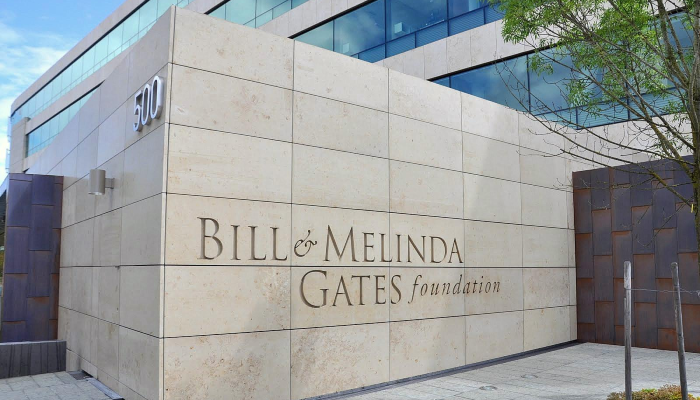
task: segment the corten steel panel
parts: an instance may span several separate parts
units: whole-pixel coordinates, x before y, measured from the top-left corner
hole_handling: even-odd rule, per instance
[[[574,202],[575,230],[576,233],[588,233],[592,232],[591,197],[591,193],[590,189],[582,189],[580,190],[574,190],[573,194]]]
[[[577,289],[577,317],[579,323],[588,323],[592,324],[595,323],[595,310],[594,287],[594,279],[576,279]]]
[[[635,342],[638,347],[656,348],[658,341],[656,315],[656,304],[648,303],[635,303],[634,307],[634,311],[636,319],[635,332]]]
[[[580,171],[572,173],[572,183],[574,189],[585,189],[590,188],[591,176],[590,170],[585,171]]]
[[[678,199],[675,194],[674,194],[660,183],[656,183],[656,188],[653,193],[652,207],[653,211],[653,225],[655,229],[675,228],[677,223],[677,210],[676,203]],[[668,179],[667,184],[671,186],[674,185],[672,181]]]
[[[27,285],[27,274],[4,274],[3,291],[3,299],[2,318],[3,322],[11,322],[24,321],[26,317]],[[4,331],[1,333],[4,335]]]
[[[638,290],[633,292],[634,305],[633,316],[633,343],[640,347],[675,349],[675,320],[670,268],[672,262],[679,262],[682,288],[691,291],[700,291],[700,281],[694,215],[675,195],[645,174],[636,173],[644,170],[638,166],[630,166],[630,173],[608,169],[611,210],[605,210],[605,195],[600,184],[606,179],[603,170],[589,171],[590,180],[584,172],[573,175],[579,192],[574,204],[576,237],[578,337],[580,341],[593,341],[622,344],[624,331],[623,309],[624,305],[623,262],[632,260],[633,287]],[[695,293],[682,293],[686,347],[690,351],[700,351],[700,297]],[[687,186],[678,190],[688,190],[689,177],[672,162],[655,162],[646,164],[655,168],[660,176],[669,183]],[[587,196],[592,197],[588,204],[582,201]],[[609,242],[612,254],[606,253]],[[611,269],[606,268],[610,259]],[[605,224],[608,214],[610,223]]]
[[[2,324],[2,331],[3,341],[8,342],[20,342],[25,340],[26,334],[26,321],[21,321],[11,322],[4,321]]]
[[[54,266],[54,262],[50,251],[31,251],[29,258],[30,262],[29,269],[27,287],[27,297],[45,297],[50,295],[51,277]]]
[[[27,335],[32,338],[33,341],[50,340],[49,333],[50,333],[49,324],[51,310],[50,297],[33,297],[27,299]]]
[[[54,262],[53,273],[59,273],[60,265],[60,257],[61,235],[61,229],[53,229],[52,237],[51,250],[51,255]]]
[[[596,341],[598,343],[614,344],[615,338],[614,310],[614,306],[613,302],[596,302],[595,307]]]
[[[683,330],[685,338],[685,346],[687,351],[694,352],[700,352],[700,305],[694,304],[683,304],[682,307],[683,323]]]
[[[55,177],[57,182],[53,186],[53,197],[54,205],[62,205],[63,193],[63,177]],[[53,208],[52,228],[60,230],[62,223],[62,207],[58,206]]]
[[[652,180],[649,175],[642,172],[639,168],[635,168],[633,172],[630,173],[631,195],[631,202],[633,207],[640,206],[651,206],[653,197],[652,186]]]
[[[591,170],[591,206],[593,210],[609,209],[611,205],[610,190],[611,184],[609,170],[606,168]]]
[[[28,273],[29,255],[29,247],[30,227],[7,227],[6,231],[4,271],[6,273]]]
[[[593,218],[593,254],[597,256],[602,255],[612,255],[611,218],[611,211],[608,209],[604,210],[597,210],[592,212]]]
[[[678,262],[678,250],[676,236],[676,229],[661,229],[656,232],[655,243],[656,278],[671,278],[671,264],[674,262]]]
[[[31,230],[29,248],[30,251],[34,250],[47,251],[51,250],[53,230],[52,226],[53,218],[53,206],[37,205],[32,205],[32,212],[30,230]],[[36,181],[32,184],[36,185]]]
[[[32,192],[32,205],[46,205],[50,206],[54,205],[54,184],[55,180],[53,176],[43,175],[36,175],[33,177]]]
[[[679,278],[682,283],[682,289],[696,292],[694,293],[681,293],[681,300],[682,304],[700,304],[700,282],[700,270],[698,264],[698,252],[686,253],[679,254]],[[700,340],[700,336],[697,336],[699,342]]]
[[[630,188],[617,188],[612,190],[612,231],[629,231],[632,227],[631,204],[631,199]]]
[[[672,291],[673,287],[671,279],[657,279],[656,287],[659,291],[657,295],[657,325],[659,329],[664,328],[671,329],[675,329],[675,317],[673,295]]]
[[[613,344],[619,345],[621,346],[625,344],[624,341],[625,341],[624,334],[624,325],[615,325],[615,343]],[[632,336],[632,346],[636,346],[635,342],[635,338],[634,327],[633,325],[631,334]]]
[[[610,256],[594,256],[594,283],[595,300],[596,302],[603,301],[614,302],[613,278],[612,257]]]
[[[593,278],[593,247],[592,234],[575,234],[575,248],[576,268],[577,278]]]
[[[645,163],[646,167],[652,167],[658,176],[663,179],[672,179],[674,174],[674,170],[678,167],[677,166],[676,162],[671,160],[659,160],[651,162]]]
[[[686,197],[684,198],[691,199],[693,196],[693,189],[690,178],[679,164],[674,170],[673,179],[676,186],[676,190],[680,195]]]
[[[625,165],[612,169],[611,170],[611,178],[613,186],[617,187],[621,185],[630,185],[630,167]]]
[[[577,323],[577,340],[583,342],[596,342],[596,333],[595,329],[596,327],[594,323]]]
[[[14,180],[11,178],[8,185],[7,207],[6,222],[7,226],[21,226],[26,227],[30,226],[31,220],[31,190],[32,182],[28,181]]]
[[[8,256],[5,261],[4,287],[1,340],[5,342],[12,341],[30,341],[55,339],[57,330],[58,298],[58,274],[60,266],[60,221],[62,201],[62,178],[50,176],[11,174],[8,190],[7,222],[10,227],[6,232],[6,246]]]
[[[632,267],[632,287],[638,289],[646,289],[633,292],[633,302],[635,303],[656,303],[657,299],[656,284],[656,271],[653,253],[646,255],[635,255]]]
[[[50,320],[58,320],[58,309],[59,287],[59,280],[60,276],[59,273],[53,273],[50,277],[50,295],[49,293],[51,307],[49,316]]]
[[[632,207],[632,219],[633,227],[632,231],[633,249],[634,254],[654,254],[654,233],[652,221],[652,207]]]
[[[624,278],[624,262],[628,261],[632,262],[633,258],[632,249],[632,235],[630,231],[626,231],[622,232],[612,232],[613,252],[613,269],[615,278]]]
[[[677,345],[676,330],[668,328],[659,328],[658,331],[658,348],[664,350],[668,350],[677,351]]]
[[[685,204],[679,205],[677,220],[677,233],[678,251],[679,253],[690,252],[697,252],[697,236],[695,226],[695,215],[690,212],[690,207]]]

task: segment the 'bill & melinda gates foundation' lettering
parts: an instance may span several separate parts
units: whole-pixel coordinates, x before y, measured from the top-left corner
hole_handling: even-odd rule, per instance
[[[359,272],[343,274],[329,273],[330,269],[318,268],[306,272],[301,279],[298,292],[304,305],[313,308],[347,306],[351,307],[372,305],[397,304],[403,301],[412,304],[424,298],[443,296],[493,295],[501,292],[501,282],[483,277],[465,277],[461,274],[451,282],[431,279],[427,274],[431,265],[462,263],[462,251],[458,239],[432,235],[412,236],[398,233],[393,235],[394,250],[389,250],[389,234],[373,232],[358,232],[352,227],[342,233],[335,231],[329,224],[319,239],[311,229],[294,243],[292,250],[299,260],[316,252],[324,262],[347,262],[350,267],[355,263],[398,263],[422,265],[427,267],[427,272],[408,277],[403,274],[372,274]],[[226,257],[228,261],[266,261],[277,262],[289,260],[284,243],[278,243],[280,228],[276,227],[263,228],[256,226],[227,225],[232,234],[232,243],[225,244],[219,236],[222,227],[216,219],[200,217],[200,242],[198,259],[214,261]],[[271,231],[271,243],[255,243],[263,229]],[[243,249],[239,245],[244,234],[250,245]]]

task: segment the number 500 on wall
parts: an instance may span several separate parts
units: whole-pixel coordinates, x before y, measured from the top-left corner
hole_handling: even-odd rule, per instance
[[[136,122],[133,123],[133,130],[138,132],[142,131],[143,126],[150,124],[152,120],[159,118],[161,114],[163,101],[162,80],[160,77],[156,76],[151,83],[146,84],[143,89],[139,90],[134,97],[134,114],[136,117]]]

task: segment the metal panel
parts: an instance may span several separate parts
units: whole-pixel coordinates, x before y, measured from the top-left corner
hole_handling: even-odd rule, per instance
[[[654,290],[656,289],[656,271],[653,253],[648,255],[635,255],[632,267],[633,281],[633,288],[642,289],[647,289],[642,291],[635,291],[633,295],[633,299],[636,308],[636,303],[656,303],[657,299],[657,294]]]
[[[632,231],[633,237],[633,254],[654,254],[654,234],[652,220],[652,207],[632,207],[632,219],[633,227]]]
[[[612,256],[596,256],[594,259],[594,270],[595,292],[595,302],[606,301],[610,302],[614,301],[613,280]]]
[[[635,342],[638,347],[656,348],[658,342],[656,316],[656,304],[646,303],[635,303],[634,313],[636,318],[635,333]]]
[[[626,231],[630,230],[632,226],[631,205],[631,195],[630,188],[618,188],[612,190],[612,231]]]
[[[607,168],[592,170],[591,173],[591,205],[593,210],[607,209],[611,207],[610,174]]]
[[[678,262],[678,250],[676,238],[676,229],[662,229],[656,232],[655,243],[656,278],[671,278],[671,263]]]
[[[593,220],[593,254],[597,256],[600,255],[612,255],[612,250],[611,209],[606,209],[604,210],[597,210],[592,212]]]
[[[622,232],[613,232],[612,236],[613,250],[613,267],[614,277],[619,278],[624,278],[624,261],[633,261],[632,246],[632,235],[629,230]]]
[[[575,246],[576,268],[577,278],[593,278],[594,274],[593,263],[593,243],[592,234],[575,234]]]
[[[34,175],[11,174],[8,189],[7,219],[9,227],[6,232],[7,256],[5,262],[2,325],[0,333],[2,342],[13,342],[55,339],[57,334],[58,294],[58,274],[60,266],[60,235],[62,199],[62,177]],[[20,372],[27,371],[39,365],[34,357],[34,367],[29,364],[21,363],[17,367]],[[19,351],[22,358],[25,351],[42,352],[30,347],[12,351]],[[20,360],[28,360],[32,357],[28,356]]]
[[[593,229],[592,223],[591,206],[591,189],[582,189],[580,190],[574,190],[573,194],[574,202],[575,228],[575,233],[591,233]]]
[[[613,302],[596,302],[595,307],[596,341],[598,343],[614,344],[615,338],[614,311],[614,306]]]

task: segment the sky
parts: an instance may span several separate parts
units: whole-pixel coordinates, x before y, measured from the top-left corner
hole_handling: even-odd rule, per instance
[[[12,102],[27,88],[81,39],[117,8],[125,0],[0,0],[0,183],[5,177],[5,166],[6,151],[9,147],[7,136],[8,122]]]

